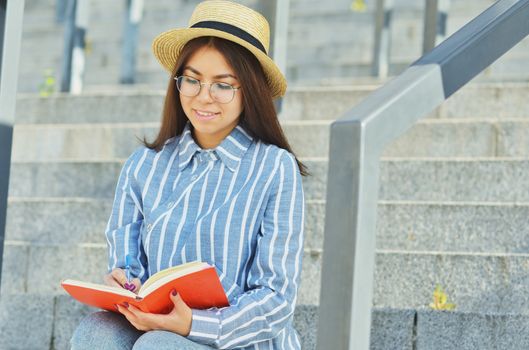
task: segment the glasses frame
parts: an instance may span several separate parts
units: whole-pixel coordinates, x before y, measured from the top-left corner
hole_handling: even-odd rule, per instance
[[[209,85],[208,92],[212,99],[217,102],[223,104],[227,104],[233,101],[236,92],[242,88],[240,87],[235,87],[229,83],[221,82],[213,82],[207,83],[193,77],[186,75],[180,75],[174,77],[177,89],[180,93],[187,97],[194,97],[198,96],[201,92],[204,85]],[[183,93],[180,89],[178,79],[183,77],[192,79],[198,81],[199,85],[198,92],[194,95],[187,95]],[[212,87],[216,84],[222,84],[230,86],[232,90],[232,96],[230,100],[226,102],[219,101],[211,91]]]

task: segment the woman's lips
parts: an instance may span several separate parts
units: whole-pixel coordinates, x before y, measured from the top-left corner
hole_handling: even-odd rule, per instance
[[[195,115],[196,116],[198,120],[205,121],[213,119],[217,116],[218,116],[219,113],[208,112],[206,111],[193,110]]]

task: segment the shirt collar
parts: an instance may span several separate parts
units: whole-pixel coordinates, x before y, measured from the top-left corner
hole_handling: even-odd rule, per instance
[[[253,140],[253,138],[238,124],[231,132],[212,152],[225,164],[227,168],[233,172],[236,170],[240,162]],[[191,133],[191,125],[188,121],[181,135],[178,146],[179,150],[179,162],[178,166],[180,171],[186,167],[197,152],[205,152],[195,141]]]

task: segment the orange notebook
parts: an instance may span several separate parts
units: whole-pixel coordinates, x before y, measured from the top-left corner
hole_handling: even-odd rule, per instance
[[[163,270],[151,276],[141,287],[137,294],[122,288],[68,279],[61,281],[62,287],[75,299],[85,304],[107,310],[117,312],[114,304],[122,304],[126,302],[137,307],[144,312],[163,314],[169,313],[174,307],[169,295],[174,288],[190,308],[203,309],[214,307],[223,307],[229,305],[227,298],[214,267],[202,262],[192,262]]]

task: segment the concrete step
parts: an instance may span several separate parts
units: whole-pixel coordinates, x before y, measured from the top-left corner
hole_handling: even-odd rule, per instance
[[[450,252],[455,251],[466,253],[517,253],[524,254],[529,252],[529,228],[526,221],[529,216],[529,203],[457,202],[436,202],[388,201],[380,201],[377,209],[378,213],[377,226],[377,247],[382,250]],[[323,232],[323,227],[319,230],[313,229],[308,232]],[[307,225],[319,226],[307,219]],[[323,238],[309,240],[315,242],[321,242]],[[314,246],[310,248],[318,249],[322,247]]]
[[[414,309],[427,307],[431,303],[436,285],[441,285],[448,295],[450,302],[454,303],[459,311],[472,312],[490,312],[525,313],[529,312],[529,254],[508,254],[445,252],[416,252],[392,250],[377,250],[373,304],[378,307],[410,308]],[[65,278],[72,278],[101,283],[107,267],[107,248],[105,244],[63,245],[31,245],[6,240],[2,276],[2,295],[26,293],[33,294],[61,294],[60,281]],[[319,304],[322,255],[321,251],[305,249],[298,303]]]
[[[35,95],[19,95],[17,102],[17,124],[34,123],[83,123],[158,122],[161,118],[164,95],[162,91],[146,91],[120,92],[115,91],[85,94],[78,96],[73,96],[60,94],[54,97],[46,98],[41,98]],[[311,106],[331,107],[337,103],[350,107],[351,102],[357,102],[375,88],[372,87],[364,87],[349,89],[331,89],[321,90],[308,97],[305,88],[298,93],[294,90],[287,95],[284,105],[286,110],[290,106],[296,108],[305,103],[306,99],[312,98]],[[290,117],[287,119],[301,119],[301,115],[295,118],[295,113],[285,113]],[[311,119],[330,119],[322,115],[320,118],[313,117]]]
[[[470,350],[525,349],[529,341],[529,318],[522,314],[492,313],[492,314],[422,310],[375,308],[372,313],[371,350],[443,349],[448,350]],[[96,310],[77,303],[67,296],[51,296],[33,295],[29,298],[34,302],[27,305],[28,295],[16,295],[0,301],[0,329],[5,336],[0,338],[0,348],[18,350],[65,350],[69,349],[69,340],[75,328],[84,317]],[[300,335],[303,350],[315,350],[318,319],[318,307],[314,305],[297,305],[294,317],[294,325]],[[34,326],[34,319],[39,319],[39,327]]]
[[[328,81],[334,81],[338,79],[371,76],[373,67],[371,58],[363,58],[370,50],[366,48],[360,53],[348,45],[343,44],[329,47],[306,48],[306,53],[302,59],[298,61],[294,58],[289,59],[286,70],[287,80],[294,86],[320,86],[331,85]],[[526,83],[529,78],[529,69],[526,63],[529,58],[524,55],[520,56],[514,52],[507,53],[473,79],[474,83],[492,83],[510,82]],[[405,47],[404,54],[391,56],[388,68],[388,77],[395,77],[400,74],[421,56],[421,47]],[[351,55],[357,59],[351,60]]]
[[[25,293],[34,294],[59,294],[64,293],[60,285],[61,280],[69,278],[99,283],[103,283],[103,277],[107,272],[108,250],[106,244],[58,244],[54,245],[46,244],[30,244],[23,242],[5,240],[3,260],[1,294],[6,295]],[[302,279],[299,295],[299,302],[303,303],[307,301],[318,303],[319,291],[313,289],[315,284],[319,284],[319,280],[320,258],[316,258],[317,263],[311,262],[311,254],[319,257],[321,253],[304,250],[305,261],[310,261],[303,266]]]
[[[466,119],[426,119],[419,122],[398,140],[388,146],[383,155],[389,157],[523,157],[529,156],[529,119],[518,119],[494,121],[485,121]],[[15,126],[12,159],[19,161],[73,160],[77,159],[92,160],[105,160],[119,158],[127,158],[140,144],[140,140],[145,137],[153,141],[159,129],[159,123],[115,123],[107,124],[99,123],[95,124],[21,124]],[[328,157],[330,127],[331,121],[295,121],[283,120],[282,126],[297,157]]]
[[[83,305],[65,295],[50,296],[34,294],[32,295],[11,295],[7,298],[0,301],[0,330],[4,336],[0,338],[0,348],[14,350],[70,350],[69,340],[76,327],[85,316],[98,310]],[[396,350],[404,350],[409,349],[413,341],[413,333],[415,314],[414,310],[382,309],[375,308],[372,312],[371,350],[387,350],[389,345]],[[299,334],[303,350],[315,349],[318,309],[315,305],[297,305],[294,317],[294,325]],[[35,327],[35,319],[39,319],[39,327]],[[33,301],[28,305],[28,300]]]
[[[529,173],[529,159],[490,159],[486,158],[449,160],[423,159],[386,159],[381,162],[379,199],[386,200],[438,201],[529,202],[526,174]],[[73,197],[112,198],[115,190],[115,186],[124,160],[87,162],[14,162],[11,167],[10,196],[17,197]],[[304,158],[300,159],[308,168],[312,175],[304,179],[305,200],[325,200],[327,169],[327,162],[325,158]]]
[[[476,159],[443,160],[419,159],[412,160],[400,159],[388,160],[381,165],[379,198],[389,200],[442,201],[469,201],[502,202],[525,202],[529,197],[526,193],[527,181],[524,174],[528,170],[529,162],[524,159]]]
[[[524,254],[529,252],[529,228],[527,224],[527,218],[529,214],[529,203],[454,202],[427,202],[405,201],[389,201],[383,200],[378,202],[377,213],[377,232],[376,245],[379,250],[415,251],[430,252],[451,252],[456,251],[464,253],[516,253]],[[325,217],[325,201],[308,201],[306,205],[305,238],[305,248],[313,251],[322,250],[323,244]]]
[[[94,73],[85,79],[83,83],[83,91],[98,91],[99,86],[104,83],[107,84],[111,84],[126,89],[129,85],[124,85],[119,82],[120,74],[118,70],[98,69]],[[166,72],[157,68],[156,70],[150,69],[144,69],[138,70],[135,76],[135,80],[137,84],[148,85],[151,91],[161,91],[166,89],[169,79]],[[31,74],[19,74],[19,83],[32,84],[34,88],[31,90],[19,90],[33,93],[37,93],[41,90],[35,87],[41,86],[43,79],[35,81],[35,75],[33,75],[33,80],[28,82],[24,81],[31,78]],[[55,73],[56,83],[53,91],[58,91],[60,84],[60,77]],[[56,72],[60,71],[58,67],[55,71]],[[103,76],[106,79],[102,79]]]
[[[448,252],[407,252],[383,250],[377,250],[375,267],[373,305],[380,307],[402,307],[416,309],[428,307],[433,299],[433,293],[437,285],[441,286],[448,296],[448,302],[454,303],[459,311],[487,313],[525,313],[529,312],[528,301],[529,286],[527,279],[529,267],[529,254],[492,254]],[[312,252],[312,254],[305,254],[299,302],[319,304],[321,269],[321,255]]]
[[[456,202],[446,203],[395,201],[380,201],[378,206],[377,231],[377,248],[383,250],[451,252],[455,249],[460,252],[488,253],[525,253],[529,251],[529,228],[526,223],[529,212],[529,203],[496,203]],[[9,202],[5,240],[32,245],[53,244],[105,244],[104,234],[112,203],[112,199],[76,198],[12,198]],[[325,219],[325,201],[319,200],[311,201],[306,202],[305,248],[312,250],[322,250]]]
[[[162,90],[152,91],[147,88],[143,91],[129,91],[117,92],[111,89],[97,93],[89,93],[77,96],[59,94],[53,97],[41,98],[33,94],[19,94],[17,99],[16,120],[17,124],[38,123],[61,123],[65,124],[76,123],[103,123],[158,122],[161,117],[164,95]],[[467,86],[451,97],[437,110],[431,113],[429,117],[440,118],[463,118],[482,119],[529,118],[529,104],[526,97],[529,93],[529,83],[502,83],[478,84],[474,83]],[[290,89],[285,98],[281,118],[285,120],[335,120],[376,89],[377,85],[364,85],[360,86],[316,87],[298,87]]]
[[[105,243],[104,233],[112,207],[112,199],[74,198],[15,198],[11,197],[8,201],[8,211],[6,225],[5,239],[30,244],[76,244]]]
[[[430,117],[445,118],[467,118],[478,119],[519,118],[529,117],[529,104],[525,98],[529,90],[529,84],[523,83],[471,83],[453,95],[441,105],[439,109],[431,113]],[[297,94],[290,99],[287,95],[282,115],[289,119],[336,119],[359,102],[372,91],[376,90],[376,86],[361,88],[363,87],[332,86],[334,87],[302,87],[296,88]]]

